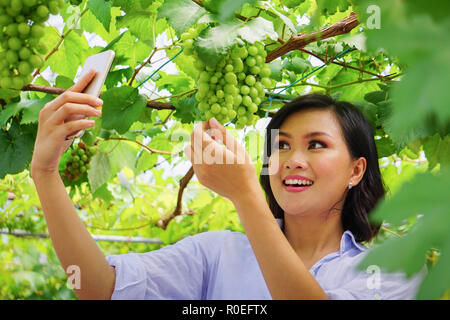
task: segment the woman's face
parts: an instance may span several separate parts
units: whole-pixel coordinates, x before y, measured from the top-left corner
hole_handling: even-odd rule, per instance
[[[312,109],[294,113],[285,119],[273,141],[272,152],[269,163],[270,173],[269,179],[272,191],[277,202],[287,215],[304,215],[312,213],[327,214],[330,208],[340,200],[351,180],[354,187],[358,181],[353,181],[352,177],[353,169],[353,162],[341,131],[340,125],[332,112],[328,110],[316,110]],[[311,186],[299,187],[294,185],[297,179],[313,181]],[[336,206],[342,208],[344,201]],[[286,177],[291,187],[285,184]]]

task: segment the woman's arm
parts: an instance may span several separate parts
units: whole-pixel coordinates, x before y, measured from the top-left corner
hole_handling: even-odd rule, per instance
[[[267,204],[262,191],[257,184],[253,184],[259,187],[252,192],[245,193],[240,197],[232,200],[238,213],[242,224],[256,257],[268,288],[271,294],[273,299],[328,299],[326,294],[295,252],[284,235],[273,216]]]
[[[93,96],[81,93],[96,73],[92,70],[70,89],[44,106],[39,115],[38,128],[31,165],[31,175],[33,179],[41,202],[51,239],[56,252],[64,270],[74,264],[80,272],[80,289],[74,288],[75,292],[80,299],[109,299],[112,295],[115,283],[115,269],[109,265],[103,254],[81,221],[67,193],[64,185],[59,175],[58,167],[61,156],[73,142],[64,139],[74,132],[91,127],[93,123],[87,119],[70,121],[74,115],[84,115],[88,117],[100,115],[95,108],[101,106],[102,101]]]
[[[252,247],[269,290],[273,299],[328,299],[325,293],[290,245],[277,223],[269,208],[257,178],[256,171],[244,147],[213,118],[209,122],[204,122],[196,127],[191,137],[191,146],[185,147],[185,153],[191,161],[198,180],[205,186],[232,201],[239,215],[242,224]],[[211,136],[204,131],[209,129]],[[225,146],[215,142],[222,141]]]
[[[67,270],[69,266],[74,265],[78,267],[80,271],[80,288],[74,290],[79,299],[110,299],[114,290],[115,278],[115,273],[114,268],[109,265],[103,254],[82,222],[79,217],[60,177],[58,172],[49,173],[39,172],[33,172],[32,175],[44,213],[52,243],[63,268]]]

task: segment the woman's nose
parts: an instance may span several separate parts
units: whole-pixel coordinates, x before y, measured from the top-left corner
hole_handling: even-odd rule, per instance
[[[293,154],[291,157],[284,162],[284,167],[287,169],[301,168],[305,168],[306,166],[305,160],[299,155],[298,154],[296,155]]]

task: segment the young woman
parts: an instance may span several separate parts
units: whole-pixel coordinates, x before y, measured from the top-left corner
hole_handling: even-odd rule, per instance
[[[243,146],[214,119],[196,126],[191,136],[191,145],[185,148],[185,153],[192,163],[199,181],[205,186],[232,201],[239,215],[246,234],[228,231],[210,231],[188,237],[176,243],[151,252],[104,256],[80,220],[58,174],[59,158],[71,143],[64,140],[70,133],[91,126],[84,120],[65,122],[73,113],[96,117],[95,108],[102,102],[80,93],[92,76],[92,72],[67,92],[46,105],[41,112],[31,171],[42,205],[53,244],[64,269],[72,265],[79,266],[81,273],[81,287],[74,290],[80,299],[392,299],[413,299],[421,280],[420,275],[408,280],[401,274],[374,274],[354,269],[368,251],[361,241],[367,241],[376,235],[379,227],[369,222],[368,215],[385,193],[379,169],[377,152],[370,126],[362,114],[349,103],[335,101],[329,97],[315,94],[299,97],[280,109],[268,125],[266,135],[265,165],[258,180],[255,168]]]

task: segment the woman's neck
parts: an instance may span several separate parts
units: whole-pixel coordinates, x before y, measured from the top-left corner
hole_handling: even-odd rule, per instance
[[[284,214],[284,233],[288,241],[302,260],[313,261],[319,259],[327,254],[338,251],[340,247],[340,242],[344,231],[342,226],[340,213],[333,213],[328,216],[324,215],[314,215],[314,214],[303,216]]]

